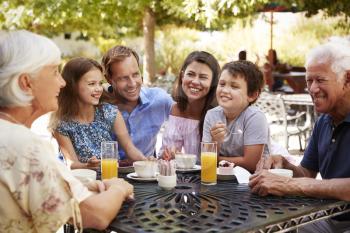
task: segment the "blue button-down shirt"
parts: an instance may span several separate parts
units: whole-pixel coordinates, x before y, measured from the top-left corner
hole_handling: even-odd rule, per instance
[[[336,127],[332,124],[332,120],[331,116],[326,114],[321,116],[316,123],[309,143],[304,154],[303,160],[301,161],[301,165],[306,168],[320,173],[323,179],[340,178],[350,178],[350,159],[349,155],[350,133],[350,114],[348,114],[344,121]]]
[[[146,156],[153,156],[155,153],[155,147],[156,143],[157,135],[162,125],[168,118],[172,107],[173,101],[170,95],[160,88],[150,88],[142,87],[140,94],[140,102],[130,114],[126,111],[121,111],[123,117],[128,130],[130,136],[135,146]],[[119,147],[119,153],[120,159],[124,159],[126,157],[124,151]]]

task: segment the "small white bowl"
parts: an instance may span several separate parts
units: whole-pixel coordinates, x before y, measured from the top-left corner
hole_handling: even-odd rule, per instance
[[[137,161],[133,163],[133,164],[135,171],[138,177],[144,178],[148,178],[155,177],[158,168],[157,166],[157,162],[155,161]]]
[[[272,173],[277,175],[287,177],[291,177],[289,178],[293,177],[293,171],[289,169],[269,169],[268,171]]]
[[[176,154],[175,157],[176,162],[176,166],[181,169],[190,169],[194,167],[196,163],[197,157],[196,155],[192,154]]]
[[[90,182],[91,181],[96,180],[96,176],[97,172],[95,170],[87,169],[73,169],[71,171],[74,177],[75,177],[80,180],[83,184],[86,184]]]
[[[164,189],[169,190],[175,187],[176,185],[177,180],[177,176],[176,175],[168,176],[159,175],[157,176],[158,184],[159,186]]]

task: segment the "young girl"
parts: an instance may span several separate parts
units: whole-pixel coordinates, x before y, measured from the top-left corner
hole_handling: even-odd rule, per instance
[[[170,148],[180,151],[183,150],[185,153],[199,155],[201,137],[202,137],[201,133],[203,129],[204,118],[207,111],[213,107],[213,103],[215,99],[215,89],[217,85],[220,67],[214,56],[207,52],[201,51],[194,51],[188,55],[183,64],[178,77],[173,96],[176,102],[173,106],[163,136],[161,152],[165,158],[169,158]]]
[[[113,141],[112,133],[115,133],[120,146],[124,149],[131,160],[142,160],[146,159],[138,149],[133,144],[129,136],[123,119],[119,111],[115,106],[108,104],[99,104],[99,100],[103,91],[102,84],[103,77],[101,65],[92,59],[84,58],[76,58],[69,61],[64,67],[62,74],[66,84],[59,96],[59,107],[58,111],[54,113],[52,122],[55,130],[54,135],[58,143],[67,163],[72,169],[81,168],[87,168],[100,169],[100,149],[102,141]]]
[[[216,96],[219,106],[211,110],[209,110],[205,118],[203,134],[203,141],[209,142],[214,141],[218,142],[218,160],[227,160],[247,169],[251,172],[255,171],[256,165],[263,153],[269,154],[270,138],[267,120],[264,114],[256,106],[251,106],[257,99],[264,85],[263,75],[256,65],[248,61],[236,61],[225,64],[222,70],[216,92]]]

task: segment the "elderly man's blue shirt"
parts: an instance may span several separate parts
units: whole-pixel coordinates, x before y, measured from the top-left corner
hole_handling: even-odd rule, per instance
[[[127,127],[129,133],[135,146],[146,156],[150,156],[154,155],[157,135],[162,125],[168,118],[172,107],[173,101],[170,95],[160,88],[148,88],[142,87],[140,94],[140,102],[130,114],[126,111],[121,111],[123,117]],[[125,153],[120,147],[119,154],[121,159],[125,159]]]
[[[320,173],[323,179],[340,178],[350,178],[350,114],[348,114],[344,121],[335,127],[332,122],[331,115],[323,114],[316,123],[308,146],[305,151],[303,160],[301,161],[301,165],[306,168]]]

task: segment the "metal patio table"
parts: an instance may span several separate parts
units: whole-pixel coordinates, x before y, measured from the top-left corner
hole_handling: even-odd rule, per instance
[[[178,173],[177,187],[172,190],[164,190],[158,187],[157,182],[147,183],[139,183],[133,182],[135,194],[135,201],[123,205],[118,215],[109,226],[110,230],[121,232],[224,232],[285,232],[295,229],[299,226],[350,211],[350,202],[302,197],[278,197],[274,196],[260,197],[250,192],[250,188],[245,184],[238,184],[236,180],[226,181],[218,181],[217,185],[209,186],[200,184],[200,173]]]

